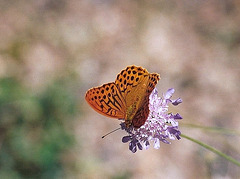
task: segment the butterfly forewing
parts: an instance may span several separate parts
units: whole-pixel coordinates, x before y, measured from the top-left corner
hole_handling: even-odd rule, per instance
[[[117,77],[115,81],[116,84],[118,88],[124,99],[126,99],[130,91],[138,86],[143,80],[143,79],[147,77],[149,73],[144,69],[140,67],[132,66],[130,66],[120,72]]]
[[[124,100],[118,90],[115,83],[111,82],[113,83],[108,83],[103,85],[99,87],[89,89],[86,94],[85,98],[86,100],[92,108],[101,114],[110,117],[122,119],[125,117],[125,109],[126,109]]]
[[[148,96],[151,94],[156,85],[160,79],[160,75],[156,73],[152,73],[149,75],[149,79],[146,93],[149,94]]]

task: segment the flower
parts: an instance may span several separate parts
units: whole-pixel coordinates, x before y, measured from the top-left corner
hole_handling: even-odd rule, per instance
[[[175,106],[183,102],[180,98],[173,100],[171,98],[175,90],[172,88],[168,90],[162,97],[158,97],[158,92],[156,87],[151,94],[149,98],[149,108],[150,112],[148,117],[144,125],[137,129],[131,127],[126,129],[125,123],[121,123],[121,129],[126,131],[129,135],[122,137],[122,142],[125,143],[129,142],[129,149],[134,153],[138,150],[147,149],[150,147],[150,143],[153,142],[155,150],[160,148],[160,141],[167,144],[171,143],[167,140],[175,140],[175,138],[180,139],[180,135],[181,133],[178,128],[178,120],[183,119],[179,113],[175,114],[171,113],[168,113],[168,104],[172,104]]]

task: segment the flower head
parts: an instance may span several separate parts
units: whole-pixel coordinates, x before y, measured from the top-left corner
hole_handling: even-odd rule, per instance
[[[151,94],[149,98],[149,108],[150,112],[148,117],[144,125],[137,129],[133,128],[134,127],[126,128],[125,123],[120,124],[122,129],[126,131],[128,135],[123,137],[121,142],[125,143],[129,142],[129,148],[134,154],[138,149],[140,150],[149,148],[151,141],[155,149],[160,149],[160,141],[167,144],[171,143],[167,140],[175,140],[175,138],[180,139],[180,135],[181,133],[178,128],[178,120],[182,119],[179,113],[173,114],[168,112],[168,104],[172,104],[175,106],[181,103],[183,101],[179,98],[173,101],[171,98],[175,90],[172,88],[167,91],[162,97],[158,97],[158,92],[156,87]]]

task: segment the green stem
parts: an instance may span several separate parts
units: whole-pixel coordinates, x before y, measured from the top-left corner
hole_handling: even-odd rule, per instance
[[[208,127],[194,124],[186,123],[181,123],[181,126],[189,127],[194,128],[198,128],[203,130],[215,132],[227,134],[236,135],[240,135],[240,132],[235,130],[229,129],[218,127]]]
[[[209,150],[222,157],[236,165],[240,167],[240,162],[227,155],[212,147],[197,140],[183,134],[181,134],[181,137],[185,138],[200,145],[201,146]]]

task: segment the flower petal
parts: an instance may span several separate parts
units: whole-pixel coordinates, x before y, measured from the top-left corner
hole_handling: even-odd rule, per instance
[[[149,149],[150,145],[149,141],[144,142],[144,145],[143,145],[146,150]]]
[[[136,143],[135,144],[132,140],[129,144],[129,150],[131,150],[134,154],[137,150]]]
[[[141,150],[144,148],[142,146],[138,141],[137,145],[140,151]]]
[[[172,100],[172,104],[176,106],[177,105],[181,103],[182,103],[182,99],[180,98],[179,98],[175,100]]]
[[[154,147],[155,149],[159,149],[160,147],[160,140],[157,138],[155,138],[154,141]]]
[[[125,143],[130,141],[131,140],[131,136],[125,136],[122,138],[122,142]]]
[[[170,99],[171,98],[173,93],[175,92],[174,88],[170,88],[170,90],[169,88],[164,96],[164,99]]]
[[[173,118],[177,120],[178,119],[183,119],[179,113],[178,113],[174,115],[173,114]]]

